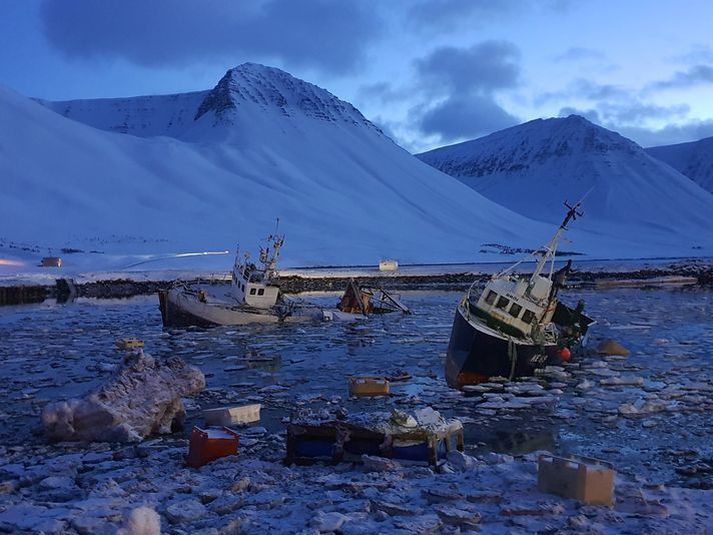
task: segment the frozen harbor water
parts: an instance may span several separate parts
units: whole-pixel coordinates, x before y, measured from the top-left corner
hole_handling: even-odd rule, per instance
[[[616,521],[573,509],[571,502],[541,494],[516,497],[534,484],[534,464],[524,459],[513,465],[507,455],[521,456],[538,450],[589,455],[613,462],[621,475],[659,495],[648,500],[669,510],[667,521],[691,528],[710,522],[710,513],[694,505],[713,489],[712,398],[713,290],[698,287],[682,289],[624,289],[571,291],[565,298],[586,300],[588,313],[599,321],[590,344],[614,337],[633,352],[629,358],[589,356],[563,369],[550,369],[545,377],[511,384],[493,384],[466,394],[448,389],[443,378],[443,362],[453,314],[460,292],[405,291],[401,298],[416,313],[410,316],[375,318],[365,322],[228,328],[163,332],[155,296],[122,300],[82,300],[66,305],[47,304],[0,308],[0,418],[0,484],[5,485],[0,501],[9,508],[0,514],[0,528],[10,526],[23,506],[39,520],[27,529],[37,529],[42,522],[86,533],[95,531],[51,513],[53,503],[67,509],[93,510],[92,498],[113,514],[88,516],[86,522],[114,529],[127,505],[153,504],[178,534],[184,524],[197,529],[224,526],[253,510],[275,509],[264,528],[280,526],[294,513],[295,531],[324,522],[364,527],[365,531],[467,529],[466,523],[451,518],[476,513],[504,530],[578,529]],[[75,445],[47,446],[39,430],[41,409],[47,401],[83,394],[107,378],[120,358],[113,341],[124,336],[140,337],[154,356],[179,355],[206,373],[207,389],[187,403],[189,425],[200,422],[200,410],[226,404],[263,403],[260,426],[243,432],[240,463],[221,462],[194,472],[181,466],[187,433],[128,448],[98,444],[88,449]],[[427,405],[463,420],[468,454],[480,456],[479,485],[472,476],[435,475],[427,468],[398,468],[374,478],[360,469],[307,468],[289,469],[276,465],[284,456],[284,418],[297,406],[320,408],[342,406],[351,411],[411,409]],[[460,511],[394,514],[396,505],[418,509],[432,485],[449,487],[451,493],[497,490],[499,477],[514,484],[511,507],[565,508],[538,515],[520,511],[507,515],[490,501],[445,499],[446,505]],[[392,397],[363,400],[347,399],[347,374],[394,375],[403,369],[413,378],[392,388]],[[238,493],[243,505],[235,505],[236,492],[225,493],[243,477],[253,490]],[[403,505],[398,489],[405,484],[420,497],[415,502]],[[297,497],[319,495],[322,506],[310,508]],[[336,295],[309,296],[326,303]],[[97,486],[99,495],[89,496],[87,486]],[[662,490],[670,486],[686,489],[674,493]],[[624,505],[626,491],[617,498]]]

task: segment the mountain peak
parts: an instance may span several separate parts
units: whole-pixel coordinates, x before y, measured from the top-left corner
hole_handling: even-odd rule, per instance
[[[276,110],[281,114],[290,117],[302,116],[332,122],[344,122],[376,128],[357,109],[347,102],[341,100],[326,90],[296,77],[278,68],[248,62],[229,69],[217,84],[208,94],[198,108],[195,118],[197,120],[210,112],[214,113],[217,120],[226,120],[231,111],[238,111],[243,107],[248,106]]]
[[[571,115],[561,118],[536,119],[474,140],[440,148],[418,155],[420,159],[454,176],[482,176],[497,173],[521,172],[526,169],[554,160],[573,157],[583,158],[605,156],[615,153],[636,154],[644,150],[632,141],[614,132],[597,125],[578,115]]]
[[[615,132],[593,123],[579,115],[573,114],[566,117],[539,119],[522,124],[477,140],[484,143],[505,137],[511,140],[516,136],[521,143],[528,145],[537,146],[541,149],[539,157],[552,156],[562,156],[583,153],[601,153],[622,151],[628,153],[633,153],[643,150],[637,144]]]

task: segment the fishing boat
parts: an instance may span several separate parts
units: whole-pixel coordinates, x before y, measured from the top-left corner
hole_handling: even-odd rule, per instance
[[[186,327],[190,326],[209,327],[224,325],[237,325],[253,323],[269,323],[323,319],[323,311],[318,307],[284,296],[277,283],[277,263],[280,251],[284,243],[284,235],[275,234],[267,237],[267,247],[261,247],[259,257],[260,267],[252,263],[248,252],[242,258],[238,247],[229,285],[206,282],[200,282],[192,284],[179,283],[167,290],[159,291],[159,303],[164,327]]]
[[[543,249],[534,253],[538,260],[532,276],[517,275],[513,271],[522,261],[493,276],[481,293],[477,293],[474,282],[461,300],[456,311],[446,358],[445,374],[449,386],[457,388],[484,382],[496,376],[512,379],[518,377],[535,375],[539,369],[566,361],[579,349],[593,320],[583,314],[584,304],[581,300],[574,309],[558,301],[557,296],[571,268],[571,260],[558,271],[553,270],[558,243],[568,224],[580,215],[581,201],[572,206],[566,203],[567,214],[551,240]]]

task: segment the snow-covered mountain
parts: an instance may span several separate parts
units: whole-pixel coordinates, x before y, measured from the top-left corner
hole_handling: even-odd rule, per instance
[[[651,147],[645,149],[647,153],[673,167],[708,191],[713,193],[713,136],[696,141],[664,146]]]
[[[560,217],[564,200],[575,201],[585,196],[584,210],[587,215],[576,226],[595,232],[637,238],[661,245],[661,254],[675,250],[688,249],[691,253],[710,246],[713,232],[713,196],[682,174],[646,153],[640,146],[616,133],[595,125],[581,117],[573,115],[568,117],[533,121],[501,131],[479,139],[437,149],[418,155],[421,160],[455,177],[489,198],[524,215],[540,221],[557,222]]]
[[[377,130],[356,108],[319,87],[294,77],[282,70],[253,63],[245,63],[228,71],[212,90],[180,94],[121,98],[60,101],[38,100],[41,104],[66,117],[100,129],[143,137],[167,136],[186,140],[205,141],[207,137],[214,141],[216,135],[233,137],[237,134],[235,126],[249,126],[249,119],[264,122],[270,117],[290,118],[294,119],[305,118],[358,125]],[[211,115],[211,120],[199,121],[205,115]]]
[[[228,71],[212,91],[190,94],[41,104],[3,88],[0,94],[0,174],[3,178],[3,209],[0,213],[0,238],[45,246],[67,246],[116,254],[155,253],[233,249],[236,243],[255,249],[257,239],[273,231],[277,216],[288,240],[283,251],[286,264],[373,264],[383,257],[394,257],[403,262],[473,261],[485,241],[516,247],[534,247],[544,242],[552,227],[531,221],[492,202],[452,178],[429,167],[396,145],[352,106],[324,90],[279,70],[249,63]]]

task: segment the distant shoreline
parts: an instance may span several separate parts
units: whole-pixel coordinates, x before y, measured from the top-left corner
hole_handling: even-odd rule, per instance
[[[463,290],[475,282],[482,283],[488,280],[494,271],[466,271],[455,273],[416,273],[365,271],[357,269],[340,268],[333,270],[325,270],[320,275],[319,270],[304,269],[304,273],[295,274],[295,270],[286,270],[287,274],[279,277],[278,282],[283,291],[288,294],[308,292],[342,291],[351,278],[356,278],[362,285],[397,290],[433,290],[454,291]],[[570,276],[567,284],[572,287],[593,287],[597,288],[654,286],[713,285],[713,263],[707,262],[680,262],[658,267],[645,267],[637,269],[575,269]],[[227,275],[188,278],[182,277],[157,280],[132,280],[127,272],[127,277],[102,279],[75,283],[72,297],[107,299],[126,298],[141,295],[149,295],[169,287],[179,279],[189,283],[208,280],[217,284],[230,284]],[[21,284],[0,286],[0,305],[39,303],[47,299],[67,300],[71,293],[65,278],[57,278],[55,284]]]

